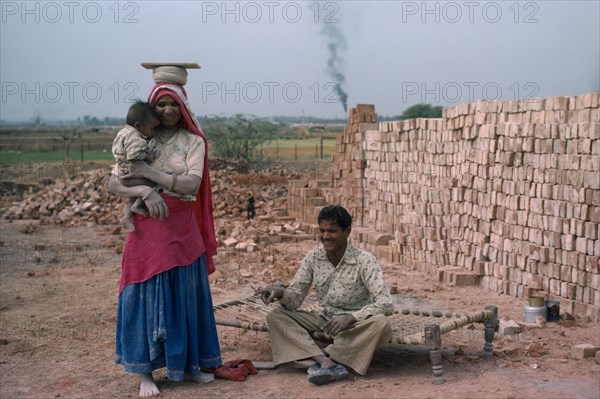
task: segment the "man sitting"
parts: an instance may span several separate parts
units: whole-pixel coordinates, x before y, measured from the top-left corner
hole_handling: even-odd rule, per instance
[[[289,287],[270,286],[257,290],[266,304],[277,300],[283,307],[275,309],[267,315],[274,364],[278,365],[306,359],[311,359],[317,362],[308,369],[308,379],[312,384],[320,385],[350,377],[345,365],[365,376],[375,350],[389,341],[393,333],[386,316],[394,313],[390,291],[384,280],[382,269],[373,255],[357,248],[348,242],[351,231],[352,218],[344,207],[336,205],[323,208],[318,215],[319,237],[323,246],[308,252]],[[318,313],[299,310],[312,284],[316,287],[317,299],[322,308]],[[333,343],[322,349],[311,337],[308,331],[320,331],[333,337]]]

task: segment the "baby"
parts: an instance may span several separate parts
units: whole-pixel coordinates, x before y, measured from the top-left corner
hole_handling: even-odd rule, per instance
[[[126,120],[126,126],[118,132],[113,142],[112,152],[119,166],[124,160],[129,161],[141,160],[149,162],[156,158],[156,141],[152,139],[154,131],[154,127],[157,126],[159,119],[154,109],[150,104],[140,101],[136,101],[129,109]],[[122,223],[130,232],[135,230],[131,220],[132,213],[137,213],[147,216],[147,211],[141,198],[133,198],[127,203]],[[155,186],[152,182],[145,179],[129,179],[121,181],[124,186],[146,185]],[[121,175],[120,169],[118,174]]]

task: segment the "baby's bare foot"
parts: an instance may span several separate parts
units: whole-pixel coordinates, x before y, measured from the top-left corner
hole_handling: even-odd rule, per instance
[[[122,218],[121,222],[125,229],[126,229],[130,232],[136,231],[135,230],[135,228],[130,218],[126,216],[127,217]]]

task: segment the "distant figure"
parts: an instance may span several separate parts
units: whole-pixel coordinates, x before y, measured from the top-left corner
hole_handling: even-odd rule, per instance
[[[252,195],[248,198],[247,203],[247,219],[250,220],[254,218],[256,213],[255,210],[255,199],[253,195]]]

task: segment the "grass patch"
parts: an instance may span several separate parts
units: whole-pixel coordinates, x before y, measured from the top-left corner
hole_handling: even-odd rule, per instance
[[[263,157],[279,160],[309,160],[321,158],[321,141],[322,147],[323,159],[329,159],[331,153],[335,151],[336,139],[330,139],[310,138],[308,139],[279,139],[264,144],[261,148],[257,148],[256,152],[260,152]],[[46,162],[65,161],[64,151],[2,151],[0,154],[0,162],[4,163],[11,162]],[[91,150],[83,152],[83,161],[91,161],[112,160],[114,159],[110,151],[95,151]],[[82,161],[81,152],[79,148],[71,150],[71,160],[77,162]]]
[[[47,152],[33,151],[26,152],[0,152],[0,162],[4,163],[13,162],[42,162],[65,161],[64,151]],[[83,156],[83,161],[114,160],[113,156],[111,152],[95,151],[84,151]],[[81,161],[82,159],[80,151],[71,151],[71,161]]]
[[[336,139],[329,139],[311,138],[309,139],[283,139],[272,141],[264,145],[259,150],[262,156],[280,160],[302,160],[321,159],[321,152],[324,159],[329,159],[331,155],[335,150],[336,146]]]

